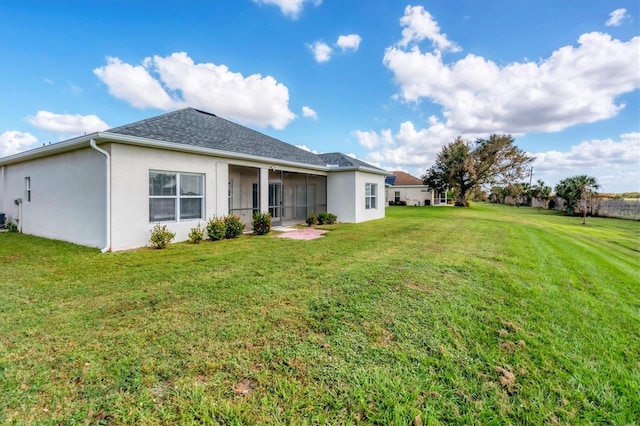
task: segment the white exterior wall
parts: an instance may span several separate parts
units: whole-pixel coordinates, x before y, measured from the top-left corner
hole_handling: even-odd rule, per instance
[[[150,232],[156,223],[149,222],[149,171],[154,170],[184,173],[204,174],[204,215],[202,220],[191,220],[175,222],[160,222],[176,235],[174,241],[187,241],[190,230],[198,224],[204,229],[208,218],[215,215],[222,216],[228,214],[228,164],[214,157],[165,150],[153,149],[121,144],[112,144],[111,152],[112,160],[112,201],[112,250],[117,251],[140,247],[149,245]]]
[[[106,242],[106,189],[105,185],[106,169],[104,155],[88,147],[75,151],[10,165],[4,166],[3,181],[1,185],[2,208],[11,222],[19,218],[19,226],[24,233],[54,239],[63,240],[92,247],[102,248]],[[25,177],[30,177],[31,185],[31,202],[28,201],[25,191]],[[21,206],[14,204],[16,198],[22,198],[23,202]]]
[[[353,222],[355,223],[383,218],[385,217],[385,176],[376,174],[359,171],[351,171],[335,172],[335,171],[328,175],[327,188],[328,197],[327,206],[328,212],[336,214],[339,222]],[[377,184],[377,197],[375,209],[365,209],[365,187],[366,183],[370,183]]]
[[[333,172],[328,175],[327,180],[327,211],[336,215],[339,222],[356,222],[356,197],[354,193],[355,187],[355,172],[350,171],[344,172]]]
[[[432,206],[434,203],[434,195],[432,191],[423,186],[391,186],[387,188],[387,202],[395,201],[395,193],[396,191],[400,192],[400,200],[405,202],[409,206],[425,206],[425,200],[429,200]]]
[[[386,205],[385,194],[385,176],[383,175],[361,172],[356,172],[356,222],[360,222],[384,218]],[[365,209],[365,183],[372,183],[377,184],[377,192],[376,209]]]

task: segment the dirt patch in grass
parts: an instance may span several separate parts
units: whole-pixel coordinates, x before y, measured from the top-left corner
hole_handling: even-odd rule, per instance
[[[245,378],[233,386],[233,391],[237,394],[246,397],[250,395],[258,384],[256,380],[249,378]]]

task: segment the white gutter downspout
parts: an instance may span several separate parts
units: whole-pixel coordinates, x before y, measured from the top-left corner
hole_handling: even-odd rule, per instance
[[[5,187],[6,187],[5,182],[5,170],[6,166],[2,165],[4,166],[1,166],[1,174],[0,183],[1,181],[2,185],[0,188],[0,212],[4,212],[4,207]],[[4,223],[0,223],[0,226],[4,225]]]
[[[105,247],[101,249],[101,253],[105,253],[110,250],[111,242],[111,221],[110,184],[110,154],[106,151],[98,147],[93,137],[90,141],[90,146],[97,151],[105,156],[106,178],[106,188],[105,186],[106,194],[106,242]]]

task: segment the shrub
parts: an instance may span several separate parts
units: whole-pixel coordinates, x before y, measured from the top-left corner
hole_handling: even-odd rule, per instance
[[[312,226],[318,224],[318,217],[315,213],[311,213],[306,219],[306,222],[308,226]]]
[[[322,212],[318,214],[318,224],[323,225],[328,224],[326,225],[334,224],[337,220],[337,216],[334,214],[326,212]]]
[[[150,243],[151,242],[153,248],[160,249],[165,248],[170,241],[175,237],[175,233],[168,230],[166,225],[160,225],[158,222],[151,231]]]
[[[252,224],[254,234],[259,235],[265,235],[269,233],[272,225],[270,213],[264,213],[256,212],[253,217]]]
[[[224,223],[226,227],[225,238],[230,239],[236,238],[241,235],[245,227],[244,223],[241,222],[239,217],[235,215],[229,215],[224,217]]]
[[[225,222],[223,218],[219,218],[215,217],[210,218],[207,223],[206,230],[208,236],[212,241],[216,241],[220,240],[225,237],[226,231],[226,226]]]
[[[320,212],[318,215],[318,224],[320,225],[324,225],[326,222],[328,214],[327,212]]]
[[[193,244],[199,244],[203,239],[204,233],[199,223],[198,222],[197,227],[191,229],[191,230],[188,236],[189,237],[189,241]]]
[[[6,224],[6,228],[7,232],[19,232],[19,230],[18,225],[14,222],[7,222]]]

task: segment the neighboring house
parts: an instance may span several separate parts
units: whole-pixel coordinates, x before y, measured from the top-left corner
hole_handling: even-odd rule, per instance
[[[388,205],[399,205],[403,204],[413,206],[438,205],[447,205],[446,192],[435,192],[426,186],[421,179],[401,171],[393,171],[386,177],[385,182]]]
[[[304,222],[308,214],[326,211],[336,214],[340,222],[360,222],[384,217],[385,202],[382,198],[386,171],[339,153],[315,154],[200,110],[187,108],[131,124],[71,139],[0,159],[0,210],[25,233],[116,251],[149,245],[150,231],[156,223],[166,224],[176,235],[176,241],[187,240],[190,229],[199,224],[204,227],[209,217],[237,214],[245,224],[250,224],[254,212],[270,212],[275,225]]]

